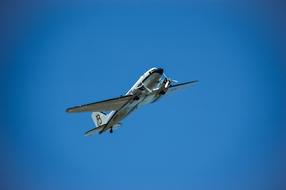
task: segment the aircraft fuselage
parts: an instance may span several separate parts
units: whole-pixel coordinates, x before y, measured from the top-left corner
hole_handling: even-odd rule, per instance
[[[135,95],[135,98],[131,101],[122,106],[119,110],[114,111],[110,112],[108,120],[107,125],[103,131],[101,132],[103,132],[111,128],[117,124],[126,117],[132,112],[141,106],[145,105],[146,104],[152,103],[158,99],[161,95],[158,93],[150,93],[154,88],[158,87],[158,85],[163,74],[163,69],[159,68],[152,68],[142,75],[139,79],[133,86],[126,94],[127,95]]]

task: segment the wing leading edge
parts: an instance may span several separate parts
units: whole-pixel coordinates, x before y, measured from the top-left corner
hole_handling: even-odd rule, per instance
[[[123,96],[116,98],[106,100],[98,102],[88,104],[72,107],[67,109],[66,112],[70,113],[85,112],[100,112],[116,110],[120,109],[120,108],[133,98],[133,95],[126,95],[128,96]]]

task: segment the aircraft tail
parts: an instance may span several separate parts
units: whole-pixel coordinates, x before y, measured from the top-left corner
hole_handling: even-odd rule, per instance
[[[93,112],[92,114],[92,118],[96,126],[96,127],[90,130],[85,133],[85,136],[90,136],[94,134],[95,133],[99,132],[99,134],[100,134],[105,131],[108,130],[107,128],[106,130],[107,122],[108,124],[109,115],[102,112]],[[109,129],[111,128],[111,131],[113,128],[117,128],[121,126],[121,123],[119,123],[115,124],[115,125],[109,128]]]
[[[99,127],[106,124],[108,120],[108,115],[102,112],[93,112],[92,114],[92,118],[96,126]]]
[[[108,115],[102,112],[92,112],[92,115],[91,115],[94,122],[96,126],[96,127],[90,130],[85,133],[85,136],[90,136],[95,133],[97,132],[101,132],[105,127],[108,121]]]

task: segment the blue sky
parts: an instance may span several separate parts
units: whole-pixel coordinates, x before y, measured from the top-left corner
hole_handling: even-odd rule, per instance
[[[286,14],[281,11],[284,4],[229,3],[200,3],[172,2],[164,3],[157,0],[155,4],[138,2],[88,2],[36,3],[31,1],[23,5],[7,4],[1,22],[4,29],[1,33],[2,62],[1,67],[2,103],[1,116],[1,189],[171,189],[222,190],[235,189],[272,189],[285,189],[285,158],[285,125],[285,94],[285,37],[283,19]],[[113,133],[85,138],[82,133],[94,127],[89,113],[68,115],[64,110],[68,107],[123,95],[149,67],[163,67],[167,75],[182,82],[196,79],[200,81],[196,86],[164,98],[157,103],[144,107],[128,117],[124,122],[123,127]]]

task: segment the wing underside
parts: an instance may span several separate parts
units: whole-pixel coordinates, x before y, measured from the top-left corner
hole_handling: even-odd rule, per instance
[[[77,106],[69,108],[66,110],[68,113],[87,112],[100,112],[116,110],[120,109],[120,108],[133,98],[133,95],[126,95],[128,96],[123,96],[116,98],[111,99],[93,103]]]

